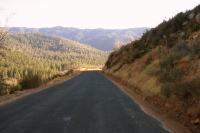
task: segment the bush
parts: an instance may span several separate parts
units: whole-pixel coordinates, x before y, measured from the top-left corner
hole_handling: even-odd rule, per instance
[[[169,56],[163,59],[160,63],[160,67],[163,69],[169,70],[170,69],[174,67],[174,62],[176,59],[177,58],[173,55],[169,55]]]
[[[111,60],[109,59],[108,59],[105,64],[106,67],[110,68],[111,64]]]
[[[114,69],[113,72],[115,72],[122,68],[123,64],[120,64],[118,68]]]
[[[200,44],[196,42],[193,42],[189,44],[190,52],[191,50],[190,54],[190,58],[193,59],[196,57],[199,58],[200,54],[199,50],[200,52]]]
[[[109,68],[110,68],[118,64],[119,62],[120,64],[120,60],[121,61],[123,57],[121,56],[119,57],[111,64]]]
[[[174,93],[177,98],[181,101],[186,102],[188,98],[191,94],[191,91],[194,91],[194,87],[193,82],[180,82],[176,84],[174,89]]]
[[[27,76],[22,79],[19,83],[19,85],[23,88],[21,89],[26,89],[35,88],[43,84],[43,81],[41,76],[39,75],[35,75],[30,77]]]
[[[153,59],[153,56],[149,56],[145,62],[145,64],[146,66],[152,63]]]
[[[173,88],[174,88],[172,83],[164,83],[161,87],[161,94],[165,96],[166,98],[170,98],[170,97],[173,92]]]
[[[181,81],[183,73],[183,69],[181,67],[177,67],[179,68],[176,68],[170,71],[169,70],[167,71],[162,72],[162,73],[159,78],[160,81],[164,83],[169,82],[176,82]]]
[[[0,83],[0,95],[4,95],[8,93],[7,91],[6,93],[6,90],[9,85],[5,83],[1,82]]]
[[[73,73],[73,71],[75,70],[71,69],[65,73],[64,74],[64,75],[68,75],[72,73]]]
[[[22,88],[18,85],[14,85],[16,86],[10,86],[9,89],[9,94],[11,94],[15,92],[16,91],[20,91],[21,89]]]
[[[56,74],[52,76],[52,79],[54,79],[58,77],[61,77],[61,74]]]
[[[173,83],[164,83],[161,87],[161,94],[162,94],[167,98],[171,98],[169,97],[173,95],[176,96],[177,99],[185,103],[187,103],[189,95],[190,97],[193,91],[194,94],[195,89],[194,91],[195,87],[194,88],[195,84],[194,86],[193,81],[188,82],[186,81],[179,81],[181,82]]]
[[[20,91],[21,89],[22,88],[18,85],[11,86],[5,83],[1,82],[0,83],[0,95],[12,94],[13,93],[16,91]]]
[[[200,25],[197,23],[192,23],[191,26],[191,31],[194,32],[198,31],[200,29]]]
[[[151,66],[147,66],[144,70],[144,73],[148,75],[156,75],[159,71],[155,68]]]
[[[190,51],[189,47],[188,47],[186,42],[184,41],[180,41],[173,47],[173,51],[176,52],[182,53],[184,55],[189,53]]]

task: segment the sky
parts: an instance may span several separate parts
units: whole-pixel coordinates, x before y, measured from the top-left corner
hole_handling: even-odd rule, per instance
[[[193,8],[200,4],[200,0],[0,0],[0,26],[6,25],[9,27],[26,27],[30,28],[53,27],[58,26],[69,27],[73,27],[83,29],[92,29],[96,28],[113,29],[121,29],[141,27],[155,27],[162,22],[171,18],[180,12],[184,12]]]

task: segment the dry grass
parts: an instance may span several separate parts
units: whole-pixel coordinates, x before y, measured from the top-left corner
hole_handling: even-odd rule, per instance
[[[156,52],[157,54],[159,49],[146,53],[146,54],[138,59],[137,59],[131,64],[125,64],[122,68],[115,72],[112,72],[120,66],[120,64],[118,64],[113,67],[109,69],[104,69],[104,72],[108,74],[112,75],[119,78],[123,82],[130,86],[136,87],[140,89],[140,90],[144,92],[144,95],[148,96],[152,96],[157,94],[160,92],[160,88],[161,84],[158,81],[158,77],[156,76],[149,75],[144,72],[145,69],[151,68],[156,72],[159,68],[159,62],[158,60],[154,60],[148,67],[146,67],[145,62],[149,57],[149,56],[155,54]]]
[[[160,73],[160,62],[164,57],[161,53],[167,49],[164,47],[157,47],[136,60],[130,64],[126,64],[122,66],[120,70],[114,71],[118,68],[119,68],[121,64],[119,63],[111,68],[109,69],[104,69],[105,73],[115,76],[123,82],[130,86],[136,87],[140,89],[140,90],[144,92],[144,95],[151,96],[158,94],[160,94],[161,90],[162,83],[159,81]],[[189,63],[190,59],[190,56],[186,56],[177,61],[176,63],[176,67],[180,67],[184,69],[184,72],[185,70],[187,74],[188,75],[184,76],[187,80],[187,81],[191,81],[197,77],[200,73],[200,63],[196,60]],[[150,56],[154,58],[150,64],[145,64],[145,63],[148,59]]]

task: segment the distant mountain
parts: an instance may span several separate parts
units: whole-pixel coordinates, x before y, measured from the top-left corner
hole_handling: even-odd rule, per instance
[[[51,35],[61,36],[69,39],[75,41],[82,43],[87,44],[91,46],[100,50],[107,51],[111,51],[115,42],[119,41],[123,43],[129,42],[134,40],[140,38],[145,31],[150,28],[145,27],[139,28],[119,29],[84,29],[72,28],[62,27],[42,28],[33,28],[17,27],[13,27],[9,29],[9,31],[18,32],[38,32],[45,33]]]

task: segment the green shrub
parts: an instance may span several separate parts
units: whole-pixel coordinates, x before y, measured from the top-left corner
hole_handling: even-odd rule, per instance
[[[170,71],[171,70],[163,71],[159,78],[160,81],[164,83],[169,82],[176,82],[181,81],[183,73],[183,69],[181,67],[177,67],[179,68],[176,68]]]
[[[9,85],[5,83],[1,82],[0,83],[0,95],[4,95],[7,94],[6,90]]]
[[[110,68],[111,64],[111,60],[109,59],[108,59],[105,64],[106,67]]]
[[[174,62],[176,59],[177,58],[173,55],[169,55],[169,56],[165,58],[161,61],[160,62],[160,66],[163,70],[164,69],[168,70],[174,67]]]
[[[117,52],[115,51],[111,53],[108,58],[105,64],[106,67],[110,68],[111,66],[111,64],[113,56],[117,56],[116,55]]]
[[[189,53],[190,52],[190,48],[188,47],[186,42],[184,41],[180,41],[172,48],[175,53],[180,52],[178,53],[182,53],[183,56]]]
[[[145,64],[146,66],[152,63],[153,59],[153,56],[149,56],[145,62]]]
[[[73,71],[75,70],[71,69],[68,71],[63,75],[68,75],[72,73],[73,73]]]
[[[120,64],[118,68],[117,66],[117,68],[112,71],[115,72],[122,68],[123,64]]]
[[[144,73],[148,75],[156,75],[159,71],[155,68],[151,66],[147,66],[144,70]]]
[[[170,98],[170,97],[173,92],[174,84],[170,83],[164,83],[163,85],[162,83],[161,90],[161,94],[165,96],[166,98]]]
[[[54,79],[58,77],[59,77],[63,76],[60,74],[56,74],[52,76],[52,79]]]
[[[193,42],[189,44],[189,47],[191,52],[189,54],[190,58],[193,59],[197,58],[198,59],[200,54],[199,50],[200,52],[200,44],[196,42]]]
[[[21,89],[26,89],[35,88],[43,84],[44,83],[41,76],[39,75],[35,75],[33,76],[29,76],[31,77],[28,76],[24,77],[21,81],[20,79],[19,85],[23,88]]]
[[[21,89],[22,88],[18,85],[14,85],[16,86],[10,86],[9,89],[9,94],[11,94],[15,92],[16,91],[20,91]]]
[[[173,83],[169,83],[171,82],[165,83],[161,86],[161,94],[165,96],[167,98],[171,98],[169,97],[173,95],[176,96],[177,99],[185,103],[187,103],[189,95],[190,97],[193,92],[194,94],[195,89],[194,84],[191,80],[190,82],[184,81],[179,81],[181,82]]]
[[[123,57],[121,56],[117,58],[110,66],[110,68],[118,64],[119,62],[120,64],[120,60],[121,61]]]
[[[175,95],[180,101],[187,102],[188,97],[191,95],[192,91],[194,91],[194,87],[193,82],[187,82],[181,81],[183,82],[180,82],[175,85],[174,92]]]
[[[128,56],[124,57],[122,64],[130,64],[131,62],[131,56],[129,54]]]
[[[199,30],[200,29],[200,25],[197,23],[192,23],[191,26],[191,28],[190,28],[192,32],[195,32]]]

